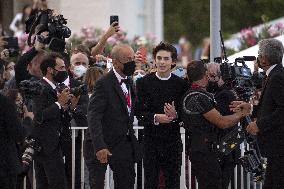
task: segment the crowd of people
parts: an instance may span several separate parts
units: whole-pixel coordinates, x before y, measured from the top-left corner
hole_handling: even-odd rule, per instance
[[[184,36],[180,39],[178,48],[168,42],[161,42],[152,49],[152,59],[148,60],[144,52],[140,50],[134,51],[128,44],[116,44],[111,50],[110,54],[105,54],[104,48],[108,39],[121,29],[118,22],[114,22],[97,42],[88,46],[84,44],[72,47],[70,53],[62,52],[50,52],[43,39],[47,38],[50,31],[46,29],[37,30],[34,44],[27,48],[19,48],[15,54],[7,46],[7,36],[1,36],[0,41],[1,60],[0,64],[0,187],[6,189],[23,188],[23,178],[27,176],[27,188],[31,188],[33,183],[32,162],[34,161],[36,188],[41,189],[49,188],[54,189],[72,188],[72,152],[71,127],[89,127],[83,137],[81,131],[76,131],[75,176],[75,188],[81,188],[81,152],[83,152],[88,175],[88,187],[95,189],[103,189],[105,184],[105,173],[108,164],[113,171],[114,187],[118,189],[133,189],[135,182],[135,164],[143,161],[145,189],[157,189],[164,180],[164,188],[179,189],[182,159],[182,145],[180,127],[186,128],[186,153],[192,164],[192,175],[197,178],[200,189],[227,189],[240,154],[237,149],[228,154],[220,156],[216,151],[216,144],[228,133],[238,127],[238,123],[246,116],[251,116],[253,120],[246,128],[248,133],[257,136],[261,150],[261,154],[268,159],[264,189],[280,189],[283,185],[283,167],[284,163],[283,144],[283,92],[284,88],[282,59],[284,50],[281,42],[273,39],[261,40],[257,64],[265,71],[266,77],[259,97],[250,103],[241,101],[232,87],[223,80],[219,63],[206,63],[199,59],[208,59],[210,46],[208,39],[204,39],[203,48],[197,50],[193,58],[189,41]],[[15,36],[20,36],[28,17],[41,10],[48,9],[45,3],[24,7],[23,12],[15,17],[10,28],[15,32]],[[144,127],[142,139],[137,140],[133,128],[134,117],[138,118],[138,124]],[[81,142],[84,136],[84,149],[81,149]]]

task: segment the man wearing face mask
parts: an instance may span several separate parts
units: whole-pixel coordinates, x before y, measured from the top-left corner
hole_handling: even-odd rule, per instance
[[[94,149],[89,149],[94,151],[96,158],[92,164],[96,167],[96,171],[94,181],[94,189],[104,189],[104,178],[107,164],[109,164],[114,174],[114,185],[115,189],[133,189],[135,181],[135,176],[134,163],[140,161],[141,157],[136,137],[135,137],[133,128],[135,96],[131,78],[135,70],[135,61],[137,61],[133,50],[129,45],[121,44],[114,47],[111,52],[111,56],[113,63],[113,69],[97,81],[94,90],[93,94],[90,99],[88,110],[88,123],[90,135],[93,143]]]
[[[88,57],[84,54],[80,52],[79,53],[73,54],[70,59],[70,70],[73,75],[74,79],[81,80],[82,80],[82,78],[85,74],[89,66],[89,61]]]
[[[206,91],[211,93],[213,94],[217,104],[216,105],[216,109],[224,116],[229,115],[233,114],[232,113],[229,106],[235,99],[236,101],[236,97],[233,91],[228,88],[222,79],[221,74],[220,68],[220,64],[216,63],[208,63],[207,65],[208,79],[208,86],[206,87]],[[229,185],[231,178],[233,174],[234,168],[236,164],[239,157],[239,151],[235,150],[228,155],[224,156],[223,156],[219,163],[221,168],[222,176],[222,187],[223,189],[227,189]],[[235,125],[235,126],[231,128],[223,129],[216,128],[217,135],[218,139],[219,140],[227,134],[238,125]]]
[[[84,76],[86,72],[89,67],[89,58],[83,53],[79,52],[72,55],[70,59],[69,76],[64,82],[65,85],[71,88],[78,87],[83,84],[82,81]],[[76,108],[73,113],[73,118],[71,121],[71,127],[87,127],[87,120],[86,116],[87,112],[87,108],[89,99],[87,94],[81,94]],[[81,182],[81,151],[82,131],[75,131],[75,148],[76,146],[75,153],[75,188],[80,188]],[[68,187],[71,188],[72,186],[72,141],[70,140],[68,141],[64,141],[63,145],[63,153],[65,157],[65,171],[66,169]]]
[[[43,89],[40,95],[33,98],[34,127],[32,133],[32,135],[43,149],[35,157],[35,163],[36,183],[38,189],[50,188],[55,189],[62,189],[66,188],[66,182],[62,152],[61,145],[62,136],[64,132],[63,124],[70,121],[71,119],[66,109],[74,110],[79,99],[71,95],[70,95],[68,87],[62,91],[57,89],[57,84],[61,83],[67,78],[68,74],[62,56],[56,53],[51,53],[44,58],[40,66],[42,72],[44,76],[40,81],[43,85]]]
[[[215,129],[224,129],[232,127],[239,122],[241,118],[242,118],[251,112],[247,109],[240,109],[235,113],[231,115],[222,115],[217,109],[217,104],[212,94],[207,92],[206,88],[208,85],[208,74],[206,66],[202,61],[197,61],[195,60],[188,64],[187,73],[188,78],[191,83],[191,86],[184,98],[182,103],[183,109],[183,121],[186,128],[191,132],[190,145],[190,158],[192,165],[192,170],[195,174],[200,188],[205,189],[224,189],[227,187],[223,187],[223,173],[218,156],[215,150],[218,139],[218,133]]]

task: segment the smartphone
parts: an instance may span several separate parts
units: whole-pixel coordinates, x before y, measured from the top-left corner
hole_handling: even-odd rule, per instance
[[[147,58],[147,49],[144,47],[140,47],[138,50],[142,56],[143,58]]]
[[[119,22],[119,18],[118,15],[111,15],[110,18],[110,25],[114,22]],[[118,23],[114,25],[115,26],[119,25],[118,24]]]
[[[8,44],[4,46],[4,48],[9,49],[19,49],[18,40],[18,38],[16,37],[6,37],[5,39],[4,37],[4,41],[8,42],[6,43]]]

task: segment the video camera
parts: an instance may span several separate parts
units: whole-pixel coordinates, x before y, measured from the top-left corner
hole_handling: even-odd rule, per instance
[[[247,101],[248,101],[251,96],[253,95],[255,88],[254,81],[252,80],[252,76],[253,76],[250,69],[245,63],[245,61],[253,61],[257,59],[253,56],[243,56],[245,57],[236,58],[234,63],[228,63],[226,60],[223,64],[222,62],[220,66],[221,75],[223,80],[227,86],[235,91],[240,99]]]
[[[70,94],[72,94],[76,97],[80,96],[81,95],[86,95],[88,94],[87,87],[85,84],[83,84],[77,87],[71,88],[70,89]],[[60,94],[64,89],[69,88],[63,83],[62,83],[58,85],[57,88],[57,89]]]
[[[227,155],[230,153],[242,143],[245,142],[245,151],[243,156],[239,158],[240,164],[244,167],[245,171],[253,173],[255,181],[259,181],[263,180],[264,174],[264,166],[262,162],[262,158],[260,152],[256,138],[253,136],[248,134],[244,126],[247,126],[251,121],[250,117],[246,116],[235,129],[231,131],[226,135],[222,137],[217,147],[218,154],[223,155]],[[222,78],[227,86],[236,92],[239,99],[248,102],[253,94],[258,83],[260,78],[254,78],[249,67],[245,63],[245,61],[253,61],[257,59],[253,56],[245,56],[240,58],[236,58],[234,63],[228,63],[228,61],[221,31],[220,32],[222,47],[224,54],[224,62],[221,61],[220,69]],[[248,144],[250,148],[248,149],[246,144]]]
[[[20,82],[19,86],[19,90],[20,92],[24,97],[24,98],[28,99],[32,99],[33,97],[38,96],[41,94],[44,87],[42,83],[39,81],[23,80],[25,81]]]
[[[25,99],[31,99],[36,96],[39,96],[42,92],[44,87],[42,83],[39,81],[23,80],[25,81],[20,82],[19,86],[19,90],[21,94],[22,94]]]
[[[34,44],[35,40],[35,38],[32,44],[31,41],[31,36],[35,33],[37,37],[37,39],[40,43],[47,44],[50,50],[57,52],[63,52],[65,48],[65,38],[69,38],[71,35],[71,30],[66,26],[67,22],[67,20],[62,16],[64,15],[55,15],[53,11],[54,10],[48,9],[46,10],[39,10],[35,16],[31,16],[26,22],[26,33],[29,33],[28,39],[28,43],[30,46]],[[47,38],[44,37],[39,34],[44,31],[48,31],[49,33]]]

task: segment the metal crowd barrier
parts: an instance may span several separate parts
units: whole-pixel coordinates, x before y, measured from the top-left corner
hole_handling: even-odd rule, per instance
[[[186,156],[185,151],[185,130],[181,127],[181,136],[183,144],[182,163],[181,172],[180,185],[180,189],[198,189],[198,184],[197,180],[193,176],[191,168],[191,163]],[[231,182],[228,189],[262,189],[262,183],[257,183],[253,182],[250,174],[245,173],[242,167],[236,166],[234,170],[234,177],[233,182]],[[85,131],[88,127],[72,127],[72,185],[72,189],[75,189],[75,152],[76,154],[75,147],[76,131],[80,130],[82,131],[81,150],[81,189],[88,189],[84,182],[85,178],[85,166],[83,154],[83,144]],[[108,165],[105,177],[105,189],[113,189],[114,187],[113,179],[111,170]],[[140,188],[144,189],[144,177],[143,162],[142,164],[142,183],[137,183],[137,176],[136,177],[134,189]],[[140,126],[134,126],[135,134],[137,138],[140,130],[144,128]],[[36,181],[33,173],[33,189],[36,189]],[[243,156],[244,150],[244,144],[241,144],[241,153]],[[135,166],[136,174],[137,175],[137,163]],[[26,189],[25,180],[23,189]],[[187,167],[185,166],[187,161]],[[33,172],[34,174],[34,169]]]

